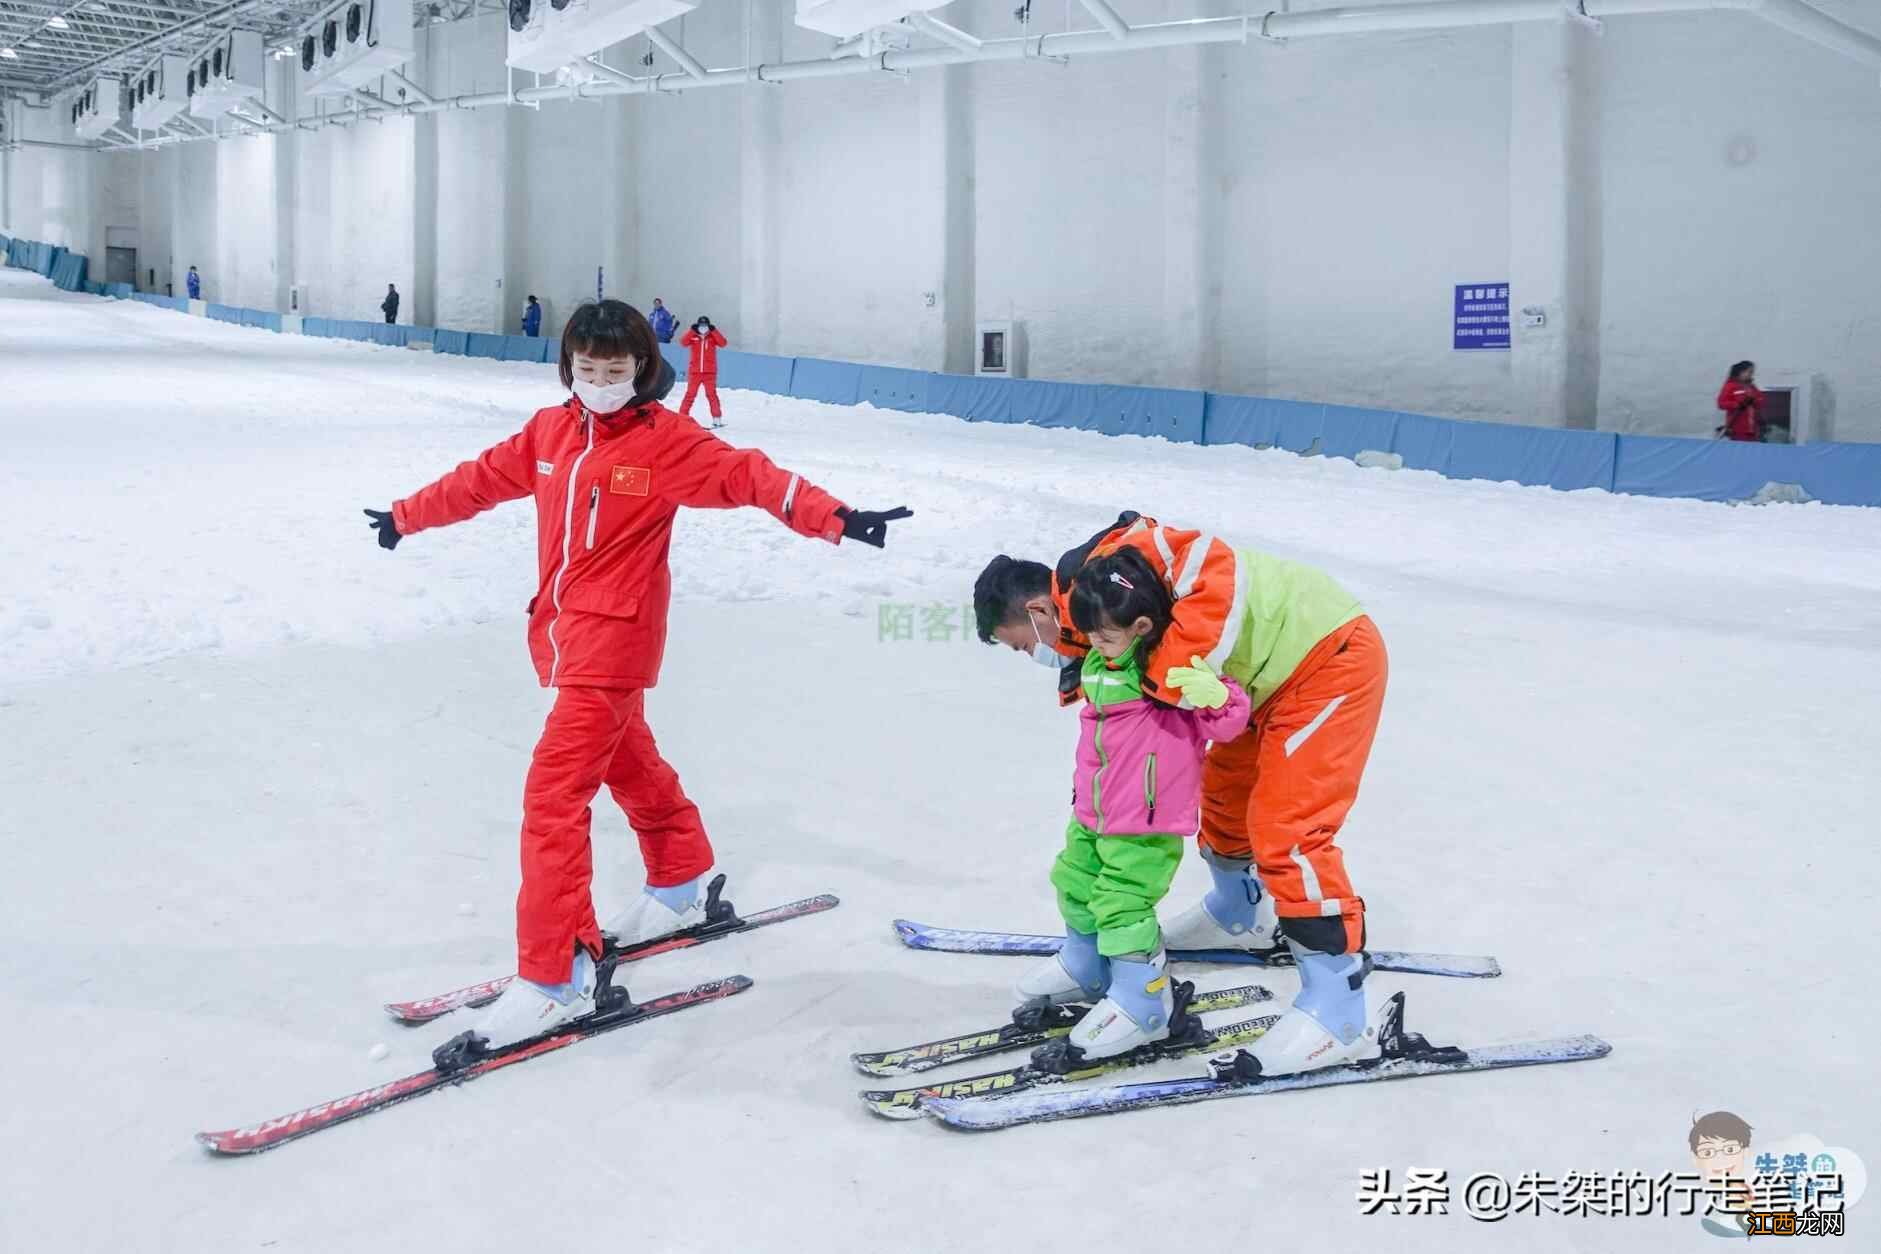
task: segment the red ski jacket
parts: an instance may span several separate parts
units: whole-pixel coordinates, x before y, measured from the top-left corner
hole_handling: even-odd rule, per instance
[[[1718,395],[1717,407],[1726,413],[1725,434],[1730,440],[1745,441],[1757,441],[1761,439],[1761,422],[1759,414],[1764,394],[1756,387],[1733,380],[1725,381]]]
[[[843,504],[822,490],[775,466],[761,451],[733,448],[691,420],[650,402],[596,420],[573,398],[561,406],[540,410],[518,433],[393,506],[394,522],[401,536],[462,521],[505,501],[534,496],[538,517],[539,588],[529,605],[528,644],[542,685],[637,689],[655,686],[663,653],[670,597],[669,545],[678,508],[761,507],[799,534],[840,543]]]
[[[681,344],[690,350],[688,378],[703,376],[715,376],[717,368],[717,350],[727,345],[727,339],[715,326],[703,337],[694,329],[689,328],[681,338]]]

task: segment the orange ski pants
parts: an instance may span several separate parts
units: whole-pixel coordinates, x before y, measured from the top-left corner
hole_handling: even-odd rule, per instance
[[[1252,862],[1264,886],[1272,894],[1283,933],[1304,947],[1331,954],[1364,948],[1364,905],[1351,883],[1335,839],[1354,802],[1377,728],[1387,684],[1388,662],[1383,640],[1371,618],[1362,616],[1327,636],[1310,652],[1286,683],[1255,711],[1249,731],[1231,742],[1212,745],[1204,761],[1200,841],[1224,858]]]

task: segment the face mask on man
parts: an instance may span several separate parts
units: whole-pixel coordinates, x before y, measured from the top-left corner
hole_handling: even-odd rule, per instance
[[[1067,664],[1066,660],[1045,643],[1039,630],[1034,612],[1028,609],[1028,620],[1033,627],[1035,635],[1035,643],[1028,652],[1032,661],[1041,666],[1057,671]]]
[[[617,384],[599,384],[576,379],[573,384],[575,394],[588,412],[600,415],[611,414],[624,408],[633,401],[637,393],[637,389],[634,375],[630,374],[628,378]],[[634,369],[637,375],[637,362]]]

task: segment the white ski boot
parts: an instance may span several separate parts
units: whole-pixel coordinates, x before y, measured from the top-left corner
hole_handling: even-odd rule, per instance
[[[596,965],[585,948],[577,948],[569,982],[549,987],[519,977],[511,981],[499,996],[478,1018],[471,1032],[482,1041],[484,1051],[495,1051],[549,1031],[595,1010]]]
[[[1234,949],[1263,954],[1276,953],[1282,943],[1272,896],[1265,891],[1248,861],[1228,859],[1203,846],[1202,855],[1215,882],[1202,901],[1180,913],[1163,931],[1163,943],[1167,949],[1182,950]]]
[[[1382,1003],[1375,1013],[1368,1013],[1364,984],[1371,968],[1370,958],[1361,952],[1335,955],[1309,950],[1289,941],[1302,981],[1302,989],[1287,1012],[1246,1051],[1256,1066],[1248,1078],[1277,1076],[1349,1064],[1375,1061],[1381,1057],[1383,1028],[1390,1002]]]
[[[1030,965],[1014,989],[1018,1005],[1015,1015],[1052,1006],[1093,1003],[1102,998],[1110,980],[1111,962],[1098,953],[1096,933],[1086,934],[1067,927],[1065,941],[1058,953]]]
[[[1076,1062],[1114,1057],[1147,1044],[1168,1039],[1175,1006],[1172,986],[1165,972],[1166,956],[1160,948],[1156,954],[1111,958],[1111,980],[1108,994],[1080,1019],[1066,1039],[1067,1053]]]
[[[616,915],[602,926],[602,931],[612,936],[620,948],[636,945],[704,924],[708,921],[706,883],[708,872],[686,883],[669,887],[647,886]]]

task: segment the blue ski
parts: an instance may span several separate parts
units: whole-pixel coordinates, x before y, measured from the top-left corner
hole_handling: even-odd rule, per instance
[[[1060,936],[1020,933],[939,928],[899,918],[893,924],[903,944],[911,948],[943,952],[1003,955],[1043,955],[1055,953],[1063,942]],[[1496,959],[1490,956],[1456,955],[1369,949],[1376,970],[1464,978],[1498,977],[1502,971]],[[1168,956],[1171,961],[1283,967],[1293,965],[1291,955],[1283,949],[1270,955],[1231,949],[1212,950],[1170,950]]]

